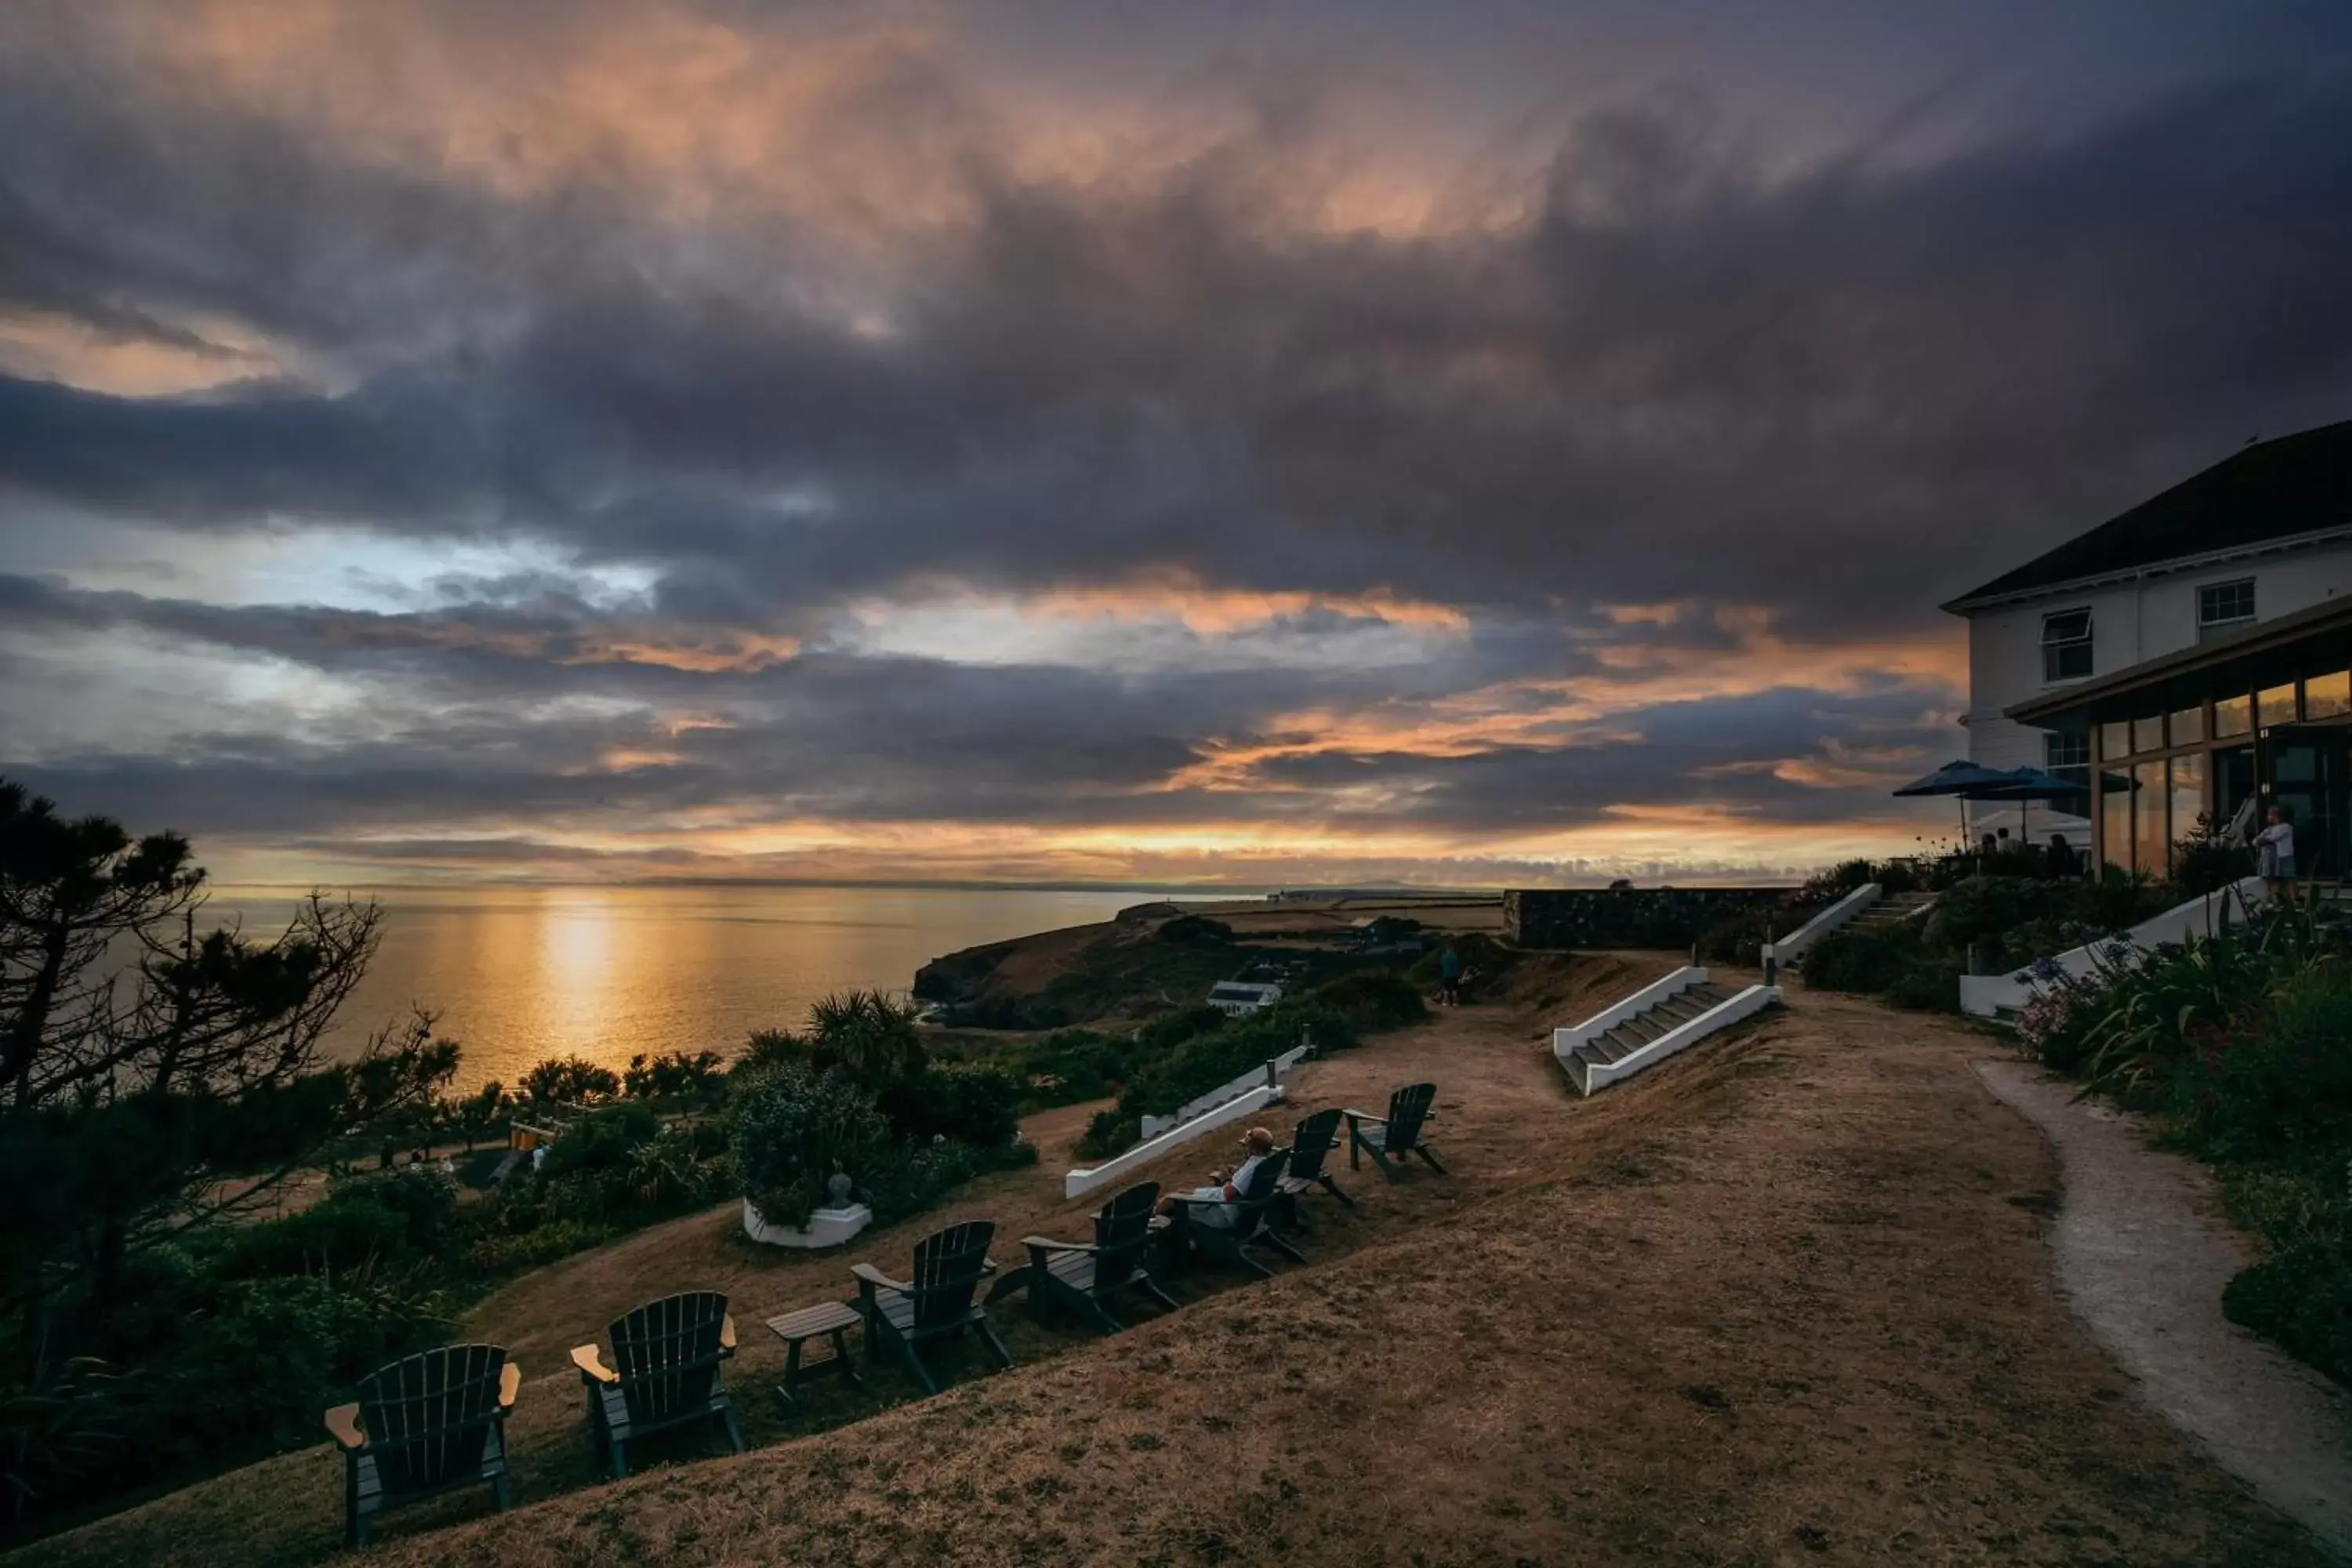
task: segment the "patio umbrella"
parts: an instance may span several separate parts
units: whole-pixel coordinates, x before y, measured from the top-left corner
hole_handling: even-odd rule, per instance
[[[2021,809],[2020,842],[2031,841],[2027,827],[2027,807],[2032,801],[2049,801],[2089,795],[2089,786],[2039,769],[2021,766],[2004,774],[2005,782],[1990,787],[1987,793],[1963,797],[2018,802]]]
[[[1984,792],[2017,783],[2015,776],[2008,772],[1991,769],[1970,762],[1955,760],[1922,778],[1892,791],[1897,796],[1953,795],[1961,802],[1962,843],[1968,842],[1966,802],[1970,799],[1993,799],[2000,796]]]

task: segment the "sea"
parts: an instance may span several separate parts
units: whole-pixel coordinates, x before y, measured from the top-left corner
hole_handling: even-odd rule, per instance
[[[1169,897],[1150,889],[1032,890],[877,887],[539,887],[388,889],[372,894],[384,910],[380,951],[338,1019],[329,1047],[347,1055],[420,1006],[437,1016],[436,1034],[461,1044],[460,1091],[496,1079],[511,1086],[534,1062],[573,1054],[620,1070],[633,1054],[711,1048],[730,1058],[753,1029],[800,1026],[812,1002],[830,992],[866,987],[904,994],[925,962],[972,945],[1108,920],[1120,909]],[[281,930],[299,900],[293,889],[215,889],[206,918],[239,921],[253,936]]]

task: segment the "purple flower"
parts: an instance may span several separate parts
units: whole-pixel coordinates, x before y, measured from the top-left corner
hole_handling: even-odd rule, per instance
[[[2027,971],[2028,976],[2036,981],[2046,983],[2062,980],[2065,975],[2064,966],[2053,957],[2043,957],[2035,961]]]

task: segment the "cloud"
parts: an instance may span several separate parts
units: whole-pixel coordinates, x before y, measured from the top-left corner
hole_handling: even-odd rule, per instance
[[[2326,47],[2257,48],[2223,78],[2184,54],[2161,87],[2081,93],[2096,110],[1922,132],[1965,86],[1871,130],[1775,133],[1736,117],[1744,94],[1636,81],[1447,131],[1414,105],[1466,103],[1463,82],[1398,78],[1381,44],[1304,69],[1275,51],[1122,93],[1006,66],[988,7],[245,4],[211,0],[182,11],[32,4],[0,29],[0,659],[74,700],[0,695],[0,766],[149,818],[296,845],[374,831],[421,846],[564,844],[601,865],[643,852],[761,857],[760,831],[855,862],[954,822],[1036,836],[998,847],[1031,869],[1096,832],[1270,854],[1269,834],[1368,866],[1402,855],[1588,858],[1608,834],[1647,852],[1679,829],[1724,854],[1906,837],[1881,786],[1916,757],[1959,751],[1960,636],[1934,603],[2231,450],[2243,436],[2342,416],[2351,391],[2352,78]],[[353,603],[305,584],[240,593],[223,574],[388,542],[404,564]],[[114,543],[156,552],[138,582]]]

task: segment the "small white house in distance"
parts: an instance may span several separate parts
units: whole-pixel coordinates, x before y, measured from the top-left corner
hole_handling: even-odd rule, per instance
[[[1283,987],[1275,984],[1228,981],[1219,983],[1212,988],[1207,996],[1207,1003],[1230,1016],[1244,1016],[1273,1006],[1283,996]]]
[[[1970,692],[1967,718],[1969,761],[1992,768],[2032,766],[2088,782],[2092,736],[2078,718],[2053,726],[2018,721],[2013,709],[2041,710],[2072,689],[2103,687],[2120,673],[2186,651],[2231,641],[2352,590],[2352,421],[2252,444],[2151,499],[1945,605],[1969,622]],[[2036,806],[2032,817],[2087,843],[2090,824]]]

